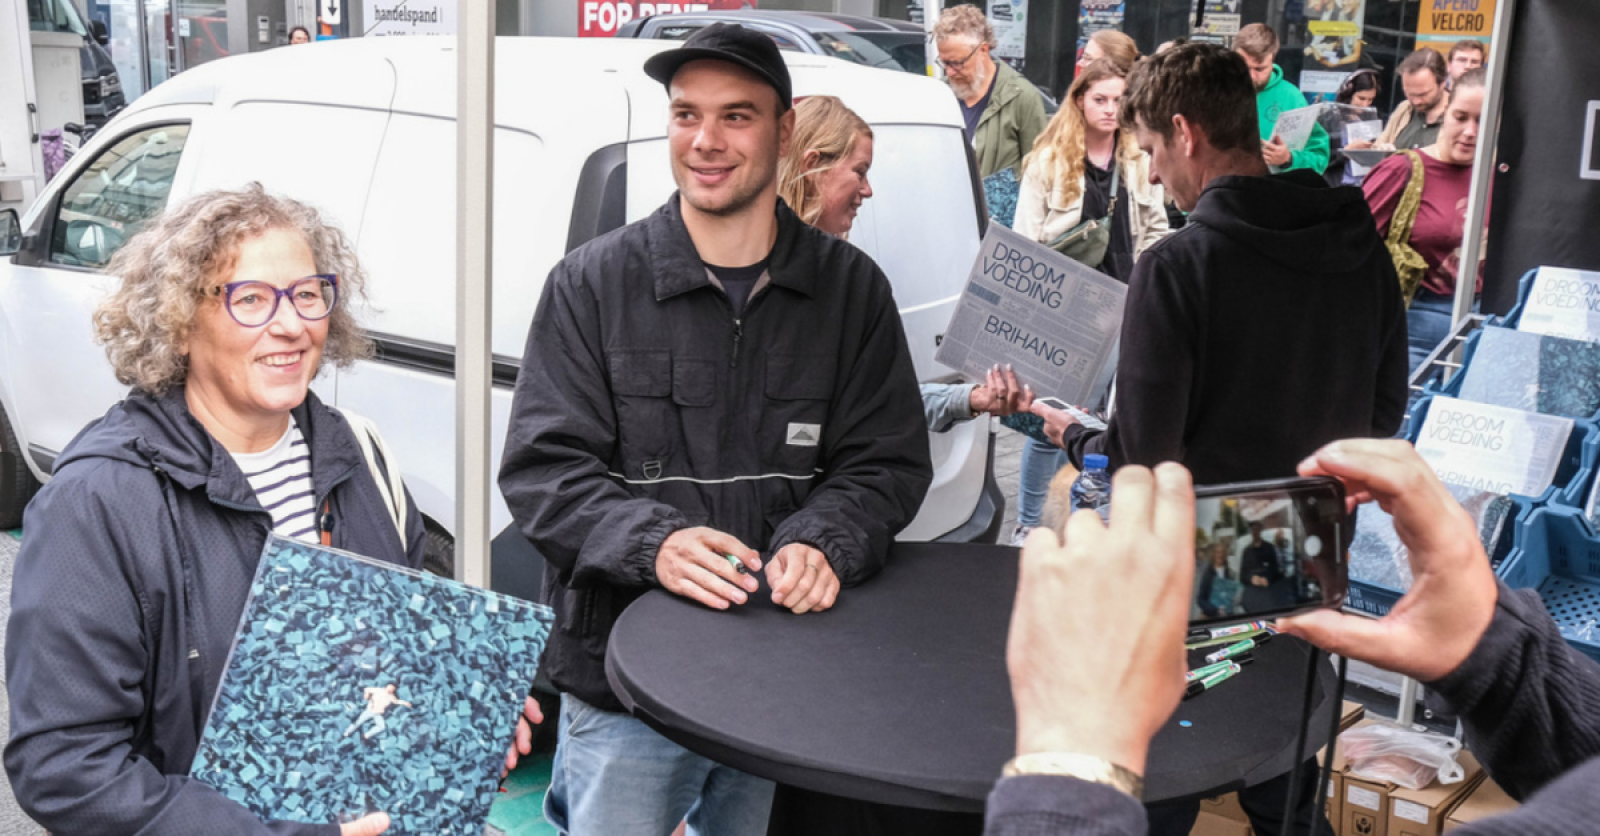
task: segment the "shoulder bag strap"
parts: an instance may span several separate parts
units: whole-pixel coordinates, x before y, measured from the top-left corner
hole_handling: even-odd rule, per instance
[[[1402,151],[1409,159],[1411,164],[1411,175],[1403,191],[1391,220],[1387,241],[1390,245],[1401,244],[1408,244],[1420,207],[1424,181],[1424,167],[1420,152],[1412,150]]]
[[[405,490],[395,458],[371,421],[347,409],[340,407],[340,411],[349,423],[386,507],[395,525],[402,547],[406,547],[406,520],[409,510]]]

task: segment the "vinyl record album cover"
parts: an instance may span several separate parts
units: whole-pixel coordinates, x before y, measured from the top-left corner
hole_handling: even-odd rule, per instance
[[[269,536],[191,774],[266,819],[334,824],[380,810],[391,815],[393,835],[482,834],[504,761],[552,621],[548,608],[441,578],[324,547]]]
[[[1483,332],[1471,361],[1465,370],[1460,399],[1586,420],[1600,411],[1600,344],[1489,326]]]

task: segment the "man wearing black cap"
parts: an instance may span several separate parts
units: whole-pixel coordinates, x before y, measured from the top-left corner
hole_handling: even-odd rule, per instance
[[[736,25],[715,24],[645,63],[645,72],[665,85],[670,99],[667,137],[678,193],[651,216],[585,244],[552,269],[532,325],[516,388],[500,484],[520,529],[549,560],[543,596],[558,612],[542,665],[563,696],[559,741],[545,815],[563,831],[583,834],[667,833],[686,816],[691,834],[765,834],[773,785],[681,749],[627,714],[607,683],[603,662],[612,625],[631,600],[658,586],[714,609],[779,605],[798,614],[829,609],[842,587],[857,583],[881,569],[892,536],[912,519],[931,479],[926,427],[910,355],[887,280],[865,253],[800,221],[776,196],[776,167],[793,130],[791,81],[771,39]],[[780,648],[705,647],[705,653],[762,653]],[[752,601],[764,570],[772,603]]]

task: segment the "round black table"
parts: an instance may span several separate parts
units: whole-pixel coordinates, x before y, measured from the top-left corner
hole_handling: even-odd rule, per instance
[[[1016,548],[936,543],[895,545],[884,572],[859,587],[842,591],[833,610],[798,617],[772,604],[765,588],[746,605],[718,612],[658,589],[637,600],[621,615],[610,638],[606,666],[612,689],[633,714],[681,746],[746,772],[801,788],[875,803],[979,813],[1004,763],[1014,754],[1014,713],[1005,664],[1005,644],[1017,577]],[[1310,647],[1282,636],[1262,649],[1239,676],[1182,705],[1152,743],[1147,767],[1145,800],[1155,802],[1207,796],[1258,783],[1291,770]],[[1311,727],[1316,741],[1332,720],[1334,676],[1321,664]],[[1205,653],[1191,650],[1192,664]]]

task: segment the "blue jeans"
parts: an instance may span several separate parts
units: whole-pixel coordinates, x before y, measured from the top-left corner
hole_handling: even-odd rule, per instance
[[[1440,295],[1419,289],[1416,294],[1407,312],[1409,363],[1408,374],[1415,371],[1433,350],[1449,334],[1453,308],[1453,297]]]
[[[553,760],[551,785],[544,804],[545,818],[563,834],[582,836],[666,836],[687,816],[689,834],[696,836],[763,836],[767,830],[775,784],[710,761],[668,740],[630,715],[600,709],[563,693],[557,749]]]
[[[1039,525],[1050,483],[1062,467],[1068,464],[1067,453],[1062,449],[1029,437],[1025,441],[1021,455],[1020,470],[1020,486],[1018,502],[1018,526],[1030,528]]]

